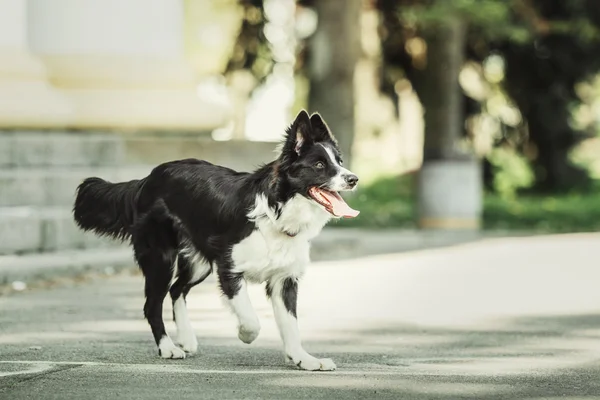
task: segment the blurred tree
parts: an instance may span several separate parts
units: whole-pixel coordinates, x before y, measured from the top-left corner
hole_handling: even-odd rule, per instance
[[[502,54],[506,64],[506,74],[503,87],[515,102],[528,123],[529,145],[521,148],[530,158],[534,167],[536,179],[535,189],[553,191],[571,188],[588,180],[587,174],[570,163],[568,156],[570,149],[586,136],[570,124],[570,106],[579,101],[574,91],[574,84],[585,79],[600,68],[600,44],[598,32],[600,9],[593,0],[376,0],[382,15],[382,41],[384,64],[383,69],[382,90],[394,96],[394,85],[403,77],[408,78],[427,110],[436,99],[429,94],[428,61],[437,59],[433,53],[439,51],[429,33],[447,20],[448,15],[459,15],[468,27],[463,49],[466,59],[481,62],[492,53]],[[430,157],[432,146],[439,146],[439,140],[427,136],[436,135],[427,129],[426,137],[426,157]],[[467,115],[478,111],[473,100],[463,101]],[[455,137],[455,133],[446,133],[446,138]],[[456,74],[448,69],[448,74]]]
[[[405,77],[409,80],[420,99],[425,113],[425,132],[423,154],[423,165],[418,176],[419,225],[424,228],[451,229],[477,229],[480,225],[482,194],[479,166],[470,153],[461,148],[460,139],[464,136],[466,107],[473,104],[466,101],[459,85],[459,76],[465,62],[470,30],[474,26],[491,26],[498,30],[498,34],[510,34],[508,25],[499,22],[507,17],[507,8],[502,0],[482,0],[478,2],[466,0],[427,1],[409,0],[380,0],[377,5],[382,12],[383,21],[382,42],[384,62],[384,89],[395,92],[396,82]]]
[[[371,0],[381,12],[383,63],[382,90],[395,97],[394,85],[402,78],[407,78],[424,104],[428,125],[424,150],[426,159],[440,157],[456,151],[453,144],[465,131],[463,119],[481,110],[477,101],[457,92],[446,98],[440,90],[448,76],[458,76],[448,68],[449,48],[464,49],[456,57],[481,63],[491,54],[500,54],[505,61],[506,71],[502,86],[518,107],[527,123],[526,136],[516,148],[530,159],[535,173],[535,190],[555,191],[587,184],[587,172],[569,162],[569,151],[587,135],[570,124],[571,110],[579,101],[573,86],[600,69],[600,8],[595,0]],[[300,65],[310,77],[309,108],[323,113],[336,134],[345,153],[349,155],[353,138],[353,101],[352,78],[359,51],[359,16],[361,0],[298,0],[298,4],[316,9],[319,20],[317,31],[305,45],[306,60],[300,58]],[[236,46],[227,70],[248,69],[261,81],[270,73],[273,65],[272,54],[263,32],[266,20],[262,0],[239,0],[245,9],[245,15]],[[448,15],[461,22],[465,35],[449,33]],[[486,176],[491,177],[488,167]]]
[[[353,80],[356,63],[360,54],[360,12],[362,0],[297,0],[298,5],[311,8],[316,12],[318,20],[317,30],[306,43],[302,43],[299,49],[302,53],[298,65],[303,68],[310,81],[308,107],[310,111],[317,111],[321,113],[336,136],[349,166],[351,159],[351,152],[354,135],[354,89]],[[227,67],[227,72],[242,69],[250,70],[260,83],[271,73],[274,64],[271,50],[263,31],[267,19],[265,13],[263,0],[240,0],[240,4],[244,7],[245,13],[234,51]]]
[[[310,82],[308,106],[311,111],[317,111],[323,115],[332,131],[336,135],[347,165],[351,164],[352,147],[354,136],[354,75],[356,64],[360,55],[360,14],[362,0],[318,0],[310,2],[304,1],[304,4],[311,5],[316,12],[318,20],[316,32],[312,36],[308,42],[307,61],[307,72]]]
[[[519,2],[518,14],[530,27],[535,40],[524,42],[516,42],[507,40],[491,43],[490,47],[503,55],[506,63],[505,89],[515,102],[528,123],[528,129],[536,181],[535,189],[542,191],[562,191],[577,187],[585,187],[589,182],[588,172],[570,162],[569,153],[573,147],[589,136],[586,132],[575,128],[571,122],[571,108],[582,101],[575,92],[575,85],[600,70],[600,8],[596,0],[532,0]]]
[[[266,77],[271,73],[273,65],[273,57],[271,53],[269,45],[264,33],[264,28],[266,21],[263,0],[239,0],[240,5],[243,7],[244,11],[242,22],[231,57],[226,68],[226,73],[242,69],[249,70],[259,82],[263,82]]]

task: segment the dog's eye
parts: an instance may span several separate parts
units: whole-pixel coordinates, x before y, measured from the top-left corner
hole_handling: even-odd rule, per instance
[[[339,158],[338,163],[340,166],[343,166],[343,161],[344,160],[340,159]]]
[[[315,166],[318,169],[323,169],[325,166],[323,162],[320,161],[316,163]]]

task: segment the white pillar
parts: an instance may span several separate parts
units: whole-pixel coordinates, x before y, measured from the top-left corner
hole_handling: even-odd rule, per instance
[[[72,106],[66,98],[48,84],[46,70],[43,64],[30,51],[27,34],[27,9],[28,5],[26,0],[0,0],[0,127],[34,126],[41,120],[53,124],[69,118],[73,111]]]
[[[199,91],[198,87],[209,75],[221,73],[231,51],[240,20],[239,6],[232,0],[224,0],[219,2],[188,0],[28,0],[0,0],[1,4],[28,3],[21,15],[22,41],[28,44],[41,62],[49,84],[67,100],[72,110],[58,118],[32,118],[30,123],[43,127],[159,129],[177,129],[194,130],[213,129],[228,122],[231,113],[229,101],[209,90]],[[0,114],[0,126],[8,124]]]

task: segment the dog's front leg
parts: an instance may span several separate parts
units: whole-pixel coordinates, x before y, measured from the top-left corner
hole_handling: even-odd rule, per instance
[[[297,321],[297,314],[296,309],[297,305],[298,281],[296,277],[289,277],[280,280],[270,281],[267,284],[267,293],[271,300],[277,325],[283,342],[285,353],[288,359],[292,360],[299,368],[313,371],[318,370],[329,371],[337,369],[335,363],[330,359],[318,359],[305,351],[302,346]]]
[[[241,274],[226,272],[228,273],[219,273],[219,281],[224,294],[227,296],[227,302],[231,309],[238,319],[238,336],[241,341],[248,344],[252,343],[258,336],[261,328],[260,323],[251,303],[247,290],[247,284]]]

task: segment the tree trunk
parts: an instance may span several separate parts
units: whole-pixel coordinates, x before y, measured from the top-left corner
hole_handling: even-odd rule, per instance
[[[361,0],[318,0],[313,3],[318,16],[318,27],[310,41],[309,56],[309,75],[310,81],[309,108],[310,112],[319,112],[327,123],[338,141],[344,156],[345,164],[350,166],[355,124],[354,117],[354,77],[355,67],[360,54],[360,20]]]
[[[529,133],[531,141],[536,145],[538,155],[534,162],[535,185],[533,189],[540,192],[563,192],[575,188],[586,188],[590,181],[587,171],[573,164],[569,158],[570,152],[578,141],[578,132],[569,125],[570,119],[570,111],[568,102],[547,92],[544,99],[539,100],[535,107],[531,107],[530,112],[524,115],[529,123]],[[548,112],[551,112],[552,117],[548,117]]]
[[[426,34],[427,50],[427,65],[420,77],[420,95],[425,111],[425,128],[423,165],[419,174],[418,191],[419,224],[422,228],[443,229],[478,229],[480,224],[482,188],[481,169],[477,161],[470,155],[460,151],[458,144],[463,135],[464,127],[464,111],[463,96],[458,79],[464,60],[466,33],[466,27],[461,19],[450,16],[444,21]]]
[[[427,65],[422,78],[422,90],[421,97],[425,111],[424,161],[454,159],[460,156],[456,147],[462,136],[464,125],[464,108],[462,91],[459,85],[458,77],[465,60],[465,52],[466,26],[459,18],[449,18],[444,24],[431,31],[426,37],[427,43]]]
[[[569,54],[570,48],[575,47],[569,38],[556,37],[543,43],[548,50],[549,57],[539,57],[533,45],[522,45],[510,44],[500,48],[506,60],[506,75],[505,86],[508,93],[515,102],[528,124],[529,139],[535,146],[537,155],[531,160],[535,175],[535,184],[532,189],[541,192],[555,192],[566,191],[576,188],[587,188],[591,180],[586,170],[573,164],[570,160],[569,154],[574,147],[587,137],[584,133],[574,128],[571,123],[571,106],[580,102],[573,90],[574,84],[584,78],[583,72],[562,60],[566,59],[577,60],[578,53]]]

